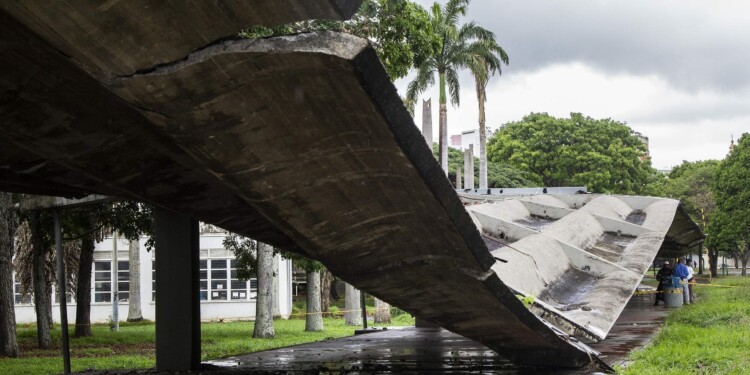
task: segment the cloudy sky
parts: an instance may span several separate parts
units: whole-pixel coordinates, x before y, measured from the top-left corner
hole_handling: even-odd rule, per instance
[[[503,69],[502,75],[493,77],[488,86],[487,124],[492,130],[509,121],[517,121],[530,112],[546,112],[557,117],[567,117],[571,111],[598,118],[610,118],[624,122],[649,138],[653,165],[659,169],[668,169],[684,160],[722,159],[727,153],[731,134],[736,138],[743,132],[750,132],[750,2],[743,0],[698,1],[694,0],[590,0],[586,1],[574,0],[473,0],[464,21],[473,20],[494,32],[510,58],[510,64]],[[449,135],[477,127],[477,103],[471,76],[463,72],[461,83],[461,106],[448,108]],[[432,97],[435,141],[437,141],[437,87],[423,94],[423,98]],[[396,82],[402,95],[411,76]],[[416,110],[415,122],[421,126],[421,101]],[[416,0],[427,8],[433,2]]]

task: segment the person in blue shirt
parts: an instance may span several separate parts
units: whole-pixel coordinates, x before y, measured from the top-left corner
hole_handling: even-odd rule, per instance
[[[690,304],[690,297],[688,283],[689,272],[687,268],[685,258],[679,258],[679,263],[675,267],[673,273],[674,277],[680,277],[681,281],[680,283],[682,287],[683,291],[683,304]]]

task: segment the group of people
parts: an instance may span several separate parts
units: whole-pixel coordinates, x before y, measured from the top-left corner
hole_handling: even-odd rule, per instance
[[[657,287],[656,299],[653,306],[657,306],[660,300],[666,303],[663,291],[665,286],[672,284],[672,277],[680,277],[680,285],[682,289],[683,304],[689,304],[694,302],[695,298],[693,292],[694,274],[693,263],[690,259],[680,258],[673,268],[669,261],[665,261],[663,265],[656,275],[656,278],[659,283]]]

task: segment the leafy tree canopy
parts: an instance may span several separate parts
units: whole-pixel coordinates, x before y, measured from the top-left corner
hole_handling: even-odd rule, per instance
[[[262,38],[276,36],[318,31],[333,31],[346,32],[370,40],[389,74],[393,80],[406,76],[410,68],[415,65],[419,65],[439,47],[439,40],[432,30],[427,11],[419,5],[411,1],[405,0],[365,0],[358,11],[351,20],[342,22],[338,21],[322,20],[303,21],[271,28],[260,26],[243,31],[239,35],[249,38]]]
[[[488,160],[495,162],[505,162],[524,171],[531,172],[539,176],[545,186],[587,186],[590,191],[600,193],[642,194],[648,192],[651,184],[658,173],[651,165],[649,160],[641,161],[641,157],[646,151],[646,147],[626,124],[609,119],[595,119],[572,112],[570,118],[557,118],[544,113],[533,113],[524,117],[521,121],[508,123],[496,131],[490,139],[488,146]]]
[[[750,134],[744,133],[737,144],[724,161],[718,165],[716,175],[712,186],[716,203],[716,212],[709,226],[708,232],[709,236],[708,240],[709,246],[714,246],[726,251],[735,251],[744,256],[743,267],[750,252],[750,182]]]
[[[684,161],[681,165],[675,166],[664,181],[658,195],[675,198],[680,200],[688,213],[695,222],[702,226],[709,222],[715,207],[714,197],[711,188],[719,162],[715,160],[708,160],[693,162]]]

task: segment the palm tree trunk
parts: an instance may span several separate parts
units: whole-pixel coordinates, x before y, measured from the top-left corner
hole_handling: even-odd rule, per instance
[[[445,87],[445,74],[441,72],[439,73],[440,85],[439,116],[439,162],[447,177],[448,174],[448,151],[447,118],[447,111]]]
[[[14,296],[14,286],[12,276],[13,269],[12,260],[14,248],[14,240],[16,225],[11,193],[3,193],[0,193],[0,357],[19,357],[19,351],[17,343]]]
[[[487,176],[487,166],[486,143],[486,128],[485,107],[486,93],[484,85],[479,78],[476,78],[477,92],[477,96],[479,108],[478,120],[479,128],[479,189],[487,189],[488,185]]]

